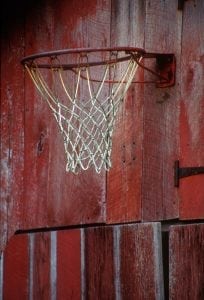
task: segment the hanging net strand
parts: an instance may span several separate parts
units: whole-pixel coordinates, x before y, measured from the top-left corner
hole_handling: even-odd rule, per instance
[[[35,58],[32,62],[25,63],[25,67],[29,74],[32,80],[42,96],[47,102],[53,114],[63,136],[66,159],[66,170],[76,174],[82,170],[86,170],[93,166],[98,174],[102,169],[109,170],[111,166],[112,136],[117,113],[125,95],[135,75],[138,65],[134,56],[136,56],[139,62],[142,58],[142,54],[140,55],[135,51],[132,56],[129,52],[127,58],[120,57],[121,52],[116,51],[112,52],[108,51],[109,58],[104,59],[109,63],[99,64],[89,63],[89,53],[79,53],[77,63],[70,64],[68,69],[66,62],[60,60],[60,56],[52,56],[50,64],[44,63],[40,64]],[[98,71],[100,66],[100,72]]]

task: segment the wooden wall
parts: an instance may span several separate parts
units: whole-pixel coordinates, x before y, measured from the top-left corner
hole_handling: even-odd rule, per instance
[[[63,299],[64,295],[77,299],[81,297],[94,299],[95,295],[100,295],[106,282],[107,290],[104,299],[118,299],[137,295],[138,299],[163,299],[163,290],[161,230],[159,223],[147,223],[143,222],[159,221],[175,223],[170,229],[165,257],[170,253],[169,261],[163,264],[169,266],[169,294],[171,299],[180,299],[182,290],[178,288],[180,279],[185,277],[186,283],[190,282],[186,270],[191,270],[196,288],[192,297],[203,298],[201,267],[196,260],[197,253],[201,261],[203,246],[201,241],[203,225],[179,226],[177,222],[204,219],[204,174],[181,179],[179,188],[174,187],[174,161],[179,159],[181,167],[199,166],[204,165],[204,97],[203,88],[204,2],[200,0],[188,0],[178,9],[179,0],[68,0],[50,0],[28,1],[22,0],[5,4],[1,11],[0,78],[0,160],[0,252],[9,243],[0,261],[0,287],[6,299],[12,299],[15,291],[19,291],[19,299],[26,299],[31,293],[35,299]],[[87,47],[138,46],[152,52],[175,53],[177,69],[175,87],[160,89],[151,84],[132,84],[118,114],[113,139],[112,161],[113,166],[109,173],[102,172],[99,176],[91,169],[77,176],[65,172],[65,158],[62,140],[55,121],[45,103],[41,98],[20,63],[23,56],[42,51],[65,48]],[[139,70],[136,76],[141,80],[154,78],[147,71]],[[184,249],[190,247],[188,251],[197,244],[193,258],[188,256]],[[19,271],[15,276],[9,276],[14,264]],[[23,230],[31,232],[12,237],[16,231]],[[130,222],[141,222],[133,225],[121,225]],[[146,65],[153,65],[152,61],[147,61]],[[165,278],[165,294],[168,283]],[[184,264],[180,258],[185,255]],[[39,233],[30,233],[38,229]],[[53,231],[64,228],[68,230]]]

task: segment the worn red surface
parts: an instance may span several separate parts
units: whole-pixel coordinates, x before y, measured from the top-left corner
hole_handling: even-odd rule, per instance
[[[51,297],[50,284],[50,262],[52,258],[51,259],[50,252],[50,233],[38,233],[34,235],[34,239],[33,258],[32,258],[34,262],[33,267],[33,289],[32,294],[34,299],[48,299]]]
[[[142,148],[143,132],[142,128],[143,90],[143,86],[135,85],[131,85],[128,93],[121,105],[117,118],[113,138],[112,161],[112,168],[108,174],[107,179],[107,222],[112,223],[136,220],[141,220],[141,197],[142,163]],[[142,3],[137,3],[133,1],[112,1],[111,36],[111,46],[122,46],[127,45],[143,47],[144,35],[144,30],[143,26],[144,18],[144,8]],[[143,78],[143,73],[140,69],[137,75],[138,80]]]
[[[57,299],[80,299],[81,291],[81,260],[80,243],[81,245],[80,238],[80,230],[73,230],[69,231],[62,231],[57,233],[57,285],[56,283],[57,289]]]
[[[97,228],[92,228],[85,230],[85,290],[85,294],[87,299],[114,299],[114,272],[113,257],[114,253],[113,236],[113,231],[111,227],[101,227]]]
[[[167,88],[163,89],[155,88],[155,86],[146,84],[144,88],[144,105],[143,152],[142,192],[142,219],[150,221],[155,220],[161,220],[172,219],[178,217],[178,208],[177,191],[174,187],[174,175],[173,171],[174,161],[178,156],[179,146],[178,142],[179,140],[178,124],[179,116],[178,101],[180,96],[179,89],[179,77],[177,77],[177,82],[175,87]],[[183,15],[177,11],[178,0],[168,1],[146,1],[145,45],[145,50],[161,53],[166,53],[171,52],[175,54],[179,69],[180,52],[181,48],[180,41],[180,37],[182,33],[181,19]],[[145,79],[153,78],[151,74],[145,71]],[[152,64],[152,62],[146,62]]]
[[[163,299],[163,273],[162,264],[161,241],[160,223],[145,224],[121,226],[120,229],[120,262],[121,298],[124,299]]]
[[[6,243],[8,238],[18,229],[29,229],[33,228],[63,226],[72,224],[105,222],[106,177],[105,172],[97,176],[93,170],[77,176],[65,173],[65,158],[62,139],[58,131],[57,125],[45,102],[41,98],[28,75],[24,73],[20,61],[23,56],[33,53],[52,49],[81,47],[96,46],[108,46],[110,38],[110,1],[80,1],[76,10],[74,1],[61,1],[55,4],[45,0],[40,3],[24,3],[21,9],[15,9],[14,5],[12,14],[5,15],[2,19],[1,46],[1,140],[1,209],[0,213],[1,249]]]
[[[204,299],[204,280],[203,276],[204,272],[204,266],[203,262],[204,258],[204,224],[191,224],[193,225],[177,226],[172,226],[170,230],[169,247],[169,299]]]
[[[29,294],[29,262],[28,239],[28,235],[24,235],[20,236],[16,236],[12,237],[8,244],[5,252],[3,258],[3,279],[2,277],[3,285],[3,299],[8,300],[14,299],[18,300],[22,300],[27,299],[27,295]],[[2,291],[0,291],[0,295],[2,296]]]
[[[203,52],[203,32],[204,20],[203,15],[204,9],[204,5],[203,1],[197,1],[194,6],[194,3],[190,1],[185,4],[185,8],[183,16],[182,55],[181,66],[182,81],[181,82],[181,98],[180,121],[180,163],[181,167],[189,167],[204,166],[204,146],[203,142],[204,138],[204,104],[203,81],[203,69],[204,65]],[[204,219],[204,174],[181,179],[179,191],[180,199],[180,219]],[[189,36],[191,36],[191,41],[189,45]]]

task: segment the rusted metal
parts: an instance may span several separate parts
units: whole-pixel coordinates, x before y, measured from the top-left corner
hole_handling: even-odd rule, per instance
[[[175,167],[174,165],[175,171],[174,169],[175,175],[175,187],[179,187],[179,182],[181,178],[187,177],[200,174],[204,174],[204,166],[196,167],[184,167],[180,168],[180,164],[178,159],[176,162],[175,160]]]
[[[32,68],[53,69],[57,69],[70,70],[74,71],[74,69],[79,68],[107,65],[108,64],[110,65],[119,62],[127,61],[134,58],[138,65],[145,70],[156,76],[159,80],[143,81],[134,81],[131,83],[156,83],[156,87],[169,87],[175,85],[175,71],[176,67],[174,54],[167,54],[153,53],[147,52],[143,49],[135,47],[108,47],[106,48],[86,48],[66,49],[39,53],[24,57],[21,61],[22,64]],[[64,55],[70,55],[73,54],[78,54],[81,58],[86,57],[87,61],[78,61],[75,63],[60,63],[59,58]],[[88,54],[91,53],[95,53],[98,52],[102,53],[105,52],[109,53],[110,59],[106,59],[93,61],[88,61]],[[140,62],[140,58],[146,59],[147,58],[152,59],[156,59],[156,70],[153,70],[147,67],[142,63]],[[40,61],[38,59],[49,59],[49,62]],[[100,81],[94,78],[90,78],[90,80],[96,82]],[[118,57],[118,53],[122,54],[124,51],[122,57]],[[104,81],[108,84],[114,81]],[[82,74],[82,78],[87,79],[83,76]],[[115,56],[114,59],[110,57]]]
[[[178,10],[183,10],[184,9],[184,5],[187,0],[178,0]]]

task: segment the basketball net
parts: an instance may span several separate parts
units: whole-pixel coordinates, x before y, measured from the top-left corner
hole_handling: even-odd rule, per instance
[[[93,166],[98,174],[102,169],[109,170],[111,166],[112,136],[117,113],[128,89],[135,75],[138,65],[132,56],[128,61],[125,61],[122,66],[116,61],[110,64],[105,64],[100,66],[101,70],[99,79],[96,79],[95,73],[91,73],[93,68],[88,63],[71,69],[71,75],[67,76],[67,70],[60,65],[59,61],[49,68],[49,75],[45,74],[44,69],[39,67],[34,63],[25,66],[35,85],[43,97],[47,102],[54,115],[63,137],[66,156],[66,170],[77,174],[82,170],[86,170]]]

